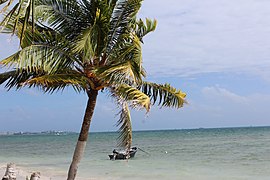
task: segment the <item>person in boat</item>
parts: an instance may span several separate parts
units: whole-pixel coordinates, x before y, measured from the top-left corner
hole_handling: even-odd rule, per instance
[[[113,154],[119,154],[117,150],[115,148],[113,151]]]

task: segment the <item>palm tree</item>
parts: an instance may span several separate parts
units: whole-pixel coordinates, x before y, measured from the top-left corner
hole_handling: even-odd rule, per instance
[[[0,84],[5,84],[6,89],[28,87],[36,87],[45,92],[52,93],[72,86],[76,92],[83,92],[87,94],[88,100],[79,136],[68,175],[68,180],[75,179],[79,163],[84,152],[97,97],[99,92],[106,92],[116,99],[116,103],[121,107],[118,123],[119,129],[119,146],[129,149],[132,142],[132,134],[130,108],[144,108],[148,113],[151,105],[157,104],[162,106],[181,108],[185,102],[185,93],[177,90],[168,84],[159,84],[143,81],[147,74],[142,66],[142,55],[141,46],[144,36],[156,29],[156,20],[137,20],[136,15],[141,6],[142,0],[20,0],[11,10],[7,10],[12,4],[13,0],[2,0],[0,4],[7,3],[3,9],[4,17],[0,25],[3,33],[15,34],[20,40],[20,50],[14,54],[2,60],[1,63],[7,71],[0,75]]]

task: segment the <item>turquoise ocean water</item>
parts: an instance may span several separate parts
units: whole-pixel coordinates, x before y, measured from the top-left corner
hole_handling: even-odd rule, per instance
[[[79,167],[78,177],[85,179],[117,180],[128,179],[135,180],[139,179],[156,180],[199,179],[223,179],[248,180],[246,179],[266,180],[270,179],[270,127],[252,127],[248,128],[233,128],[211,129],[177,130],[153,131],[148,131],[134,132],[133,136],[133,145],[139,147],[151,155],[139,150],[133,160],[110,161],[108,155],[113,149],[116,143],[117,133],[90,133],[89,139],[84,157]],[[48,135],[24,135],[0,136],[0,164],[5,164],[9,162],[15,162],[19,168],[28,171],[39,171],[52,179],[65,179],[66,175],[76,142],[77,138],[77,134],[71,134],[62,136]]]

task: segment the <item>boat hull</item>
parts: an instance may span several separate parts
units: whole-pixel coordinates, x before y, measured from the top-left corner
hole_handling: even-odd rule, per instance
[[[132,150],[128,153],[124,153],[118,152],[116,151],[115,153],[108,155],[111,161],[112,160],[123,160],[127,159],[132,158],[134,157],[137,151],[137,149],[130,149]]]

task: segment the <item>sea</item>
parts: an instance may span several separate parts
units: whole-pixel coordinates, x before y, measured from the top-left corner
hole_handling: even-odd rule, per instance
[[[78,168],[77,179],[88,180],[176,180],[266,180],[270,180],[270,127],[247,127],[243,128],[229,128],[170,130],[146,131],[137,131],[133,133],[133,145],[139,148],[134,158],[129,160],[109,160],[108,156],[116,146],[118,134],[115,132],[106,132],[90,133],[85,153],[83,158]],[[64,135],[20,135],[0,136],[0,164],[4,165],[10,162],[14,162],[22,171],[29,172],[39,171],[43,175],[52,180],[57,179],[66,179],[67,171],[72,158],[78,135],[73,133]]]

